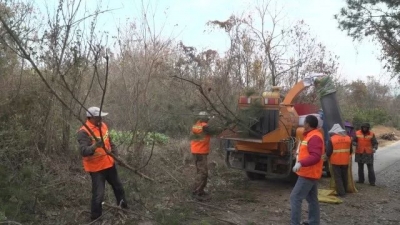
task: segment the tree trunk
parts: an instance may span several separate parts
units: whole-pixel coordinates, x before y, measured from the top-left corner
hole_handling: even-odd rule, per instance
[[[69,121],[72,119],[70,114],[68,110],[63,105],[62,110],[62,146],[61,144],[62,149],[64,152],[68,152],[69,151],[70,137],[70,129],[71,131],[70,125],[68,121]]]

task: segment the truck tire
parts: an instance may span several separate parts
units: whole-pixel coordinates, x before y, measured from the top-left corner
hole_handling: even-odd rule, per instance
[[[246,172],[247,177],[251,180],[260,180],[265,179],[265,175],[263,174],[256,173],[247,171]]]

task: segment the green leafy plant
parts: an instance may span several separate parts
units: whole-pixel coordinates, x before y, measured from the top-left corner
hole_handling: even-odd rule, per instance
[[[353,123],[356,129],[359,129],[362,123],[367,122],[371,124],[371,126],[375,124],[377,125],[380,124],[380,125],[384,124],[389,121],[389,114],[384,110],[377,108],[373,108],[375,109],[360,110],[356,110],[355,115],[354,113]]]
[[[153,132],[148,132],[148,133],[137,131],[135,135],[133,132],[127,131],[123,131],[111,130],[110,132],[110,136],[111,136],[114,143],[118,145],[131,143],[132,140],[134,144],[138,140],[143,140],[146,145],[150,145],[154,142],[159,145],[168,143],[169,139],[170,138],[166,135],[161,133]]]

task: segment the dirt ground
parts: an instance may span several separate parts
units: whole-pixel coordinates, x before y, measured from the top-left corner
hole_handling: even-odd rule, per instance
[[[174,164],[170,162],[164,165],[159,161],[151,167],[160,167],[160,173],[168,171],[165,180],[155,186],[142,187],[140,192],[145,193],[146,189],[151,192],[145,196],[152,195],[157,203],[151,209],[153,219],[149,220],[142,218],[133,223],[117,221],[112,214],[108,214],[106,220],[102,224],[137,224],[144,225],[161,224],[176,225],[180,224],[197,225],[222,225],[226,224],[237,225],[288,225],[290,220],[290,211],[289,196],[294,184],[286,181],[276,180],[249,180],[243,171],[228,168],[224,165],[223,156],[223,151],[213,152],[209,158],[209,181],[207,189],[211,196],[211,200],[204,202],[200,202],[193,199],[190,194],[190,186],[193,182],[195,174],[195,166],[191,163],[187,163],[185,158],[182,166],[171,166],[168,170],[166,165]],[[348,194],[341,204],[334,204],[320,203],[321,213],[321,225],[351,225],[378,224],[389,225],[400,224],[400,161],[376,173],[377,181],[375,187],[368,184],[356,184],[359,193]],[[394,129],[376,125],[373,130],[379,138],[382,133],[395,132],[396,136],[400,136],[400,132]],[[329,189],[329,177],[323,177],[319,183],[319,189]],[[397,141],[387,141],[377,138],[380,143],[380,147],[395,144]],[[303,201],[303,219],[306,220],[307,212],[307,203]],[[140,214],[146,213],[132,204],[132,209]],[[147,205],[152,205],[150,199],[146,199]]]
[[[375,133],[379,143],[379,146],[382,147],[392,144],[400,140],[400,131],[394,128],[390,127],[382,126],[383,125],[379,125],[372,127],[371,131],[372,130]],[[386,133],[394,133],[397,140],[389,141],[390,140],[385,140],[379,137],[383,134],[385,134]]]
[[[205,205],[198,203],[198,208],[211,214],[216,218],[212,224],[259,224],[278,225],[289,224],[290,207],[289,198],[293,185],[287,182],[273,180],[253,181],[249,181],[244,176],[236,179],[233,186],[227,190],[216,190],[212,191],[213,199]],[[400,181],[394,177],[400,178],[400,163],[398,163],[387,170],[377,174],[377,186],[374,187],[367,184],[357,184],[358,193],[346,195],[341,204],[333,204],[321,203],[321,224],[341,224],[345,225],[358,224],[400,224],[400,200],[399,191]],[[329,178],[325,177],[320,180],[319,188],[329,188]],[[307,205],[305,201],[303,204],[303,218],[306,219],[307,211]]]
[[[294,184],[292,183],[276,180],[269,180],[251,181],[240,171],[233,170],[224,174],[219,174],[227,184],[224,189],[219,189],[215,184],[219,178],[213,177],[208,188],[213,198],[208,202],[200,203],[192,202],[195,212],[195,217],[200,219],[189,221],[183,224],[241,224],[245,225],[256,224],[278,225],[289,224],[290,218],[290,211],[289,196]],[[335,204],[321,203],[321,224],[339,224],[344,225],[361,224],[400,224],[400,162],[398,162],[386,169],[377,173],[377,186],[371,186],[367,183],[363,184],[356,184],[359,193],[349,194],[343,199],[343,203],[339,204]],[[400,132],[392,128],[388,128],[383,126],[377,126],[372,129],[378,137],[383,133],[394,132],[396,136],[400,136]],[[329,182],[330,178],[324,176],[319,183],[319,189],[329,189]],[[377,138],[381,147],[386,146],[396,143],[396,141],[388,141]],[[304,200],[303,207],[303,219],[306,220],[307,212],[307,205]]]

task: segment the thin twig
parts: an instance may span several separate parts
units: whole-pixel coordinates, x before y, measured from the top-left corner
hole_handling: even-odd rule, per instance
[[[176,178],[170,173],[169,174],[168,170],[164,169],[162,170],[164,171],[171,177],[179,184],[181,188],[183,188],[183,184]]]
[[[114,206],[107,203],[105,203],[102,205],[109,207],[110,209],[114,209],[126,212],[127,213],[135,214],[135,215],[143,217],[149,219],[153,220],[153,218],[149,216],[138,213],[127,209],[122,208],[118,206]]]
[[[67,180],[69,181],[65,180],[64,181],[54,182],[50,184],[42,185],[35,187],[33,187],[30,189],[27,190],[35,190],[39,189],[46,188],[50,187],[55,186],[69,182],[71,181]]]
[[[106,61],[106,69],[105,78],[104,87],[103,91],[100,105],[100,109],[99,116],[101,116],[102,109],[104,102],[106,92],[107,88],[107,84],[109,72],[109,59],[108,54],[107,52],[105,57]],[[102,131],[102,126],[103,122],[101,121],[100,120],[100,124],[96,124],[101,127],[99,128],[100,134],[100,138],[102,143],[102,147],[103,149],[106,153],[107,155],[107,149],[105,145],[103,136]],[[98,69],[96,68],[95,68],[96,70]],[[112,148],[111,151],[113,150]]]
[[[186,201],[190,203],[195,203],[201,205],[214,209],[220,210],[220,211],[228,213],[234,216],[236,216],[240,218],[242,218],[242,216],[241,216],[232,210],[228,210],[215,206],[201,202],[197,201]],[[229,221],[225,221],[223,222],[228,222],[232,224],[236,224],[234,223]]]
[[[87,210],[83,210],[79,212],[75,217],[75,222],[78,223],[78,218],[82,215],[80,214],[86,213],[90,214],[91,212]]]
[[[1,221],[0,224],[10,224],[23,225],[21,223],[14,221]]]
[[[195,203],[201,205],[206,206],[210,208],[216,209],[224,212],[228,212],[230,211],[219,207],[218,207],[204,203],[197,201],[186,201],[190,203]]]
[[[223,219],[213,216],[210,216],[213,218],[219,221],[227,223],[233,225],[239,225],[239,224],[234,222]]]
[[[103,215],[105,215],[113,209],[111,208],[106,211],[107,212],[102,213],[102,215],[96,219],[85,225],[90,225],[98,221],[102,218],[105,216]]]
[[[151,159],[152,157],[155,144],[155,135],[153,132],[153,139],[151,151],[150,155],[148,159],[145,164],[141,167],[136,170],[140,170],[146,167]]]
[[[171,77],[174,78],[176,78],[190,83],[194,85],[198,88],[199,91],[205,99],[213,109],[213,110],[219,114],[219,116],[223,118],[227,121],[231,121],[231,119],[225,116],[217,109],[209,98],[205,93],[202,86],[191,80],[181,77],[175,75]]]

